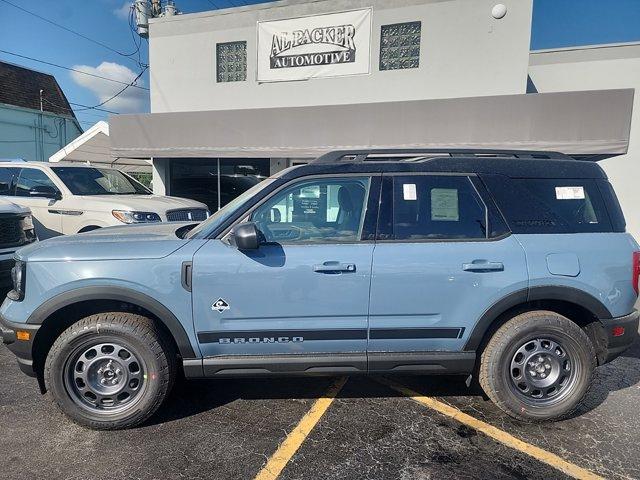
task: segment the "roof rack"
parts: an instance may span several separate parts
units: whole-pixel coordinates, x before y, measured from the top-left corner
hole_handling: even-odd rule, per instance
[[[345,150],[332,151],[322,155],[312,162],[317,164],[346,163],[357,163],[367,161],[384,161],[423,162],[434,158],[451,157],[480,157],[503,158],[538,159],[550,159],[573,160],[573,158],[560,152],[546,151],[511,150],[489,149],[457,149],[441,148],[439,149],[379,149]]]

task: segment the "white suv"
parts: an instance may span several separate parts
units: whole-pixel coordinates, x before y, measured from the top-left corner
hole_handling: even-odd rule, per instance
[[[42,162],[11,161],[0,163],[0,197],[31,209],[38,238],[45,239],[56,235],[81,233],[103,227],[126,224],[168,221],[189,221],[200,222],[210,216],[206,205],[196,201],[182,198],[155,195],[143,185],[128,175],[116,169],[65,163],[50,164]]]

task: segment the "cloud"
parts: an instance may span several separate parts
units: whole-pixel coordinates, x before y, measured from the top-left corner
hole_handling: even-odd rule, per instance
[[[123,113],[143,112],[148,111],[149,99],[148,91],[133,87],[129,87],[119,95],[105,104],[102,108]],[[120,91],[125,85],[75,72],[71,72],[72,79],[79,85],[92,91],[97,97],[97,103],[103,102]],[[138,74],[122,64],[110,62],[103,62],[96,67],[85,65],[74,65],[73,69],[130,84]],[[141,77],[135,85],[144,86],[144,81]]]
[[[117,17],[123,20],[128,21],[130,13],[131,6],[131,2],[125,2],[122,6],[118,8],[113,10],[113,14]]]

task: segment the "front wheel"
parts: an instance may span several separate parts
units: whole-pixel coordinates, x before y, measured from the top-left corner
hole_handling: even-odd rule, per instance
[[[511,416],[524,421],[548,421],[568,416],[577,409],[589,388],[596,365],[596,354],[592,343],[584,331],[576,324],[562,315],[548,311],[533,311],[518,315],[508,321],[495,332],[482,354],[479,378],[480,384],[487,395],[497,406]]]
[[[52,346],[45,363],[45,380],[48,391],[62,411],[78,424],[94,429],[109,430],[133,427],[148,419],[160,406],[169,392],[175,378],[176,367],[175,358],[171,345],[155,327],[152,321],[145,317],[129,313],[114,312],[97,314],[84,318],[64,331]]]

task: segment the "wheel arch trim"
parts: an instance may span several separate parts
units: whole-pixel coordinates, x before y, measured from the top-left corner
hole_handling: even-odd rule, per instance
[[[53,297],[42,304],[30,315],[26,323],[31,324],[41,325],[50,317],[61,309],[76,303],[94,300],[105,300],[126,302],[145,309],[158,318],[170,332],[178,348],[180,355],[184,358],[197,358],[194,349],[185,328],[170,310],[157,300],[145,294],[127,288],[112,286],[88,286],[64,292]]]
[[[479,348],[486,333],[500,316],[512,308],[525,303],[538,300],[556,300],[574,304],[589,311],[599,319],[612,319],[611,313],[603,303],[595,297],[588,293],[572,287],[557,285],[548,285],[526,288],[513,292],[499,300],[486,310],[474,326],[462,351],[474,351]]]

